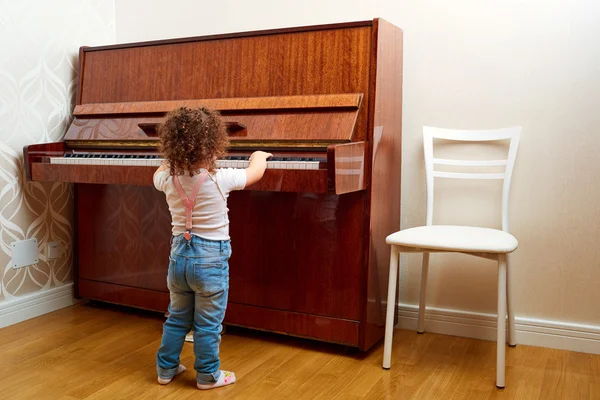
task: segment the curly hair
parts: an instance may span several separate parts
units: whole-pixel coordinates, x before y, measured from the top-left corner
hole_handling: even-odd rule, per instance
[[[171,175],[183,175],[187,172],[190,176],[194,176],[194,170],[204,166],[209,172],[214,172],[217,159],[225,154],[229,142],[225,126],[218,111],[210,110],[203,107],[195,109],[180,107],[168,113],[165,122],[158,127],[158,133],[160,140],[160,150],[164,158],[168,161]]]

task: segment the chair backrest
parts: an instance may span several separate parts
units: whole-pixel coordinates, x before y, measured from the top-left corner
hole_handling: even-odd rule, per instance
[[[521,127],[515,127],[491,130],[460,130],[446,129],[424,126],[423,131],[424,154],[426,171],[427,195],[427,212],[426,225],[432,225],[433,221],[434,178],[461,179],[494,179],[503,180],[502,195],[502,230],[508,232],[508,206],[511,182],[521,131]],[[435,158],[433,154],[434,139],[440,139],[463,142],[484,142],[510,140],[507,158],[503,159],[469,161],[471,160],[463,160]],[[498,167],[505,166],[504,172],[498,173],[484,172],[480,173],[466,172],[444,172],[435,170],[435,165],[444,165],[464,167]]]

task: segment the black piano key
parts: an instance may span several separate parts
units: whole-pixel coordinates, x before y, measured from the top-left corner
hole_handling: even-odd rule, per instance
[[[69,158],[73,157],[73,154],[71,153],[66,153],[64,156],[64,157]]]

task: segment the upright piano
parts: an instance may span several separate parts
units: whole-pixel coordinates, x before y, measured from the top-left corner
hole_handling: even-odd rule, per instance
[[[79,54],[79,80],[72,123],[61,142],[26,146],[24,150],[27,180],[75,183],[74,268],[76,297],[165,312],[170,301],[166,281],[170,243],[170,217],[164,194],[153,189],[152,176],[162,159],[158,149],[156,127],[169,111],[180,106],[217,108],[226,122],[231,144],[219,167],[244,168],[252,151],[265,150],[274,153],[262,180],[242,191],[232,193],[229,202],[233,254],[230,260],[230,291],[225,323],[346,345],[365,351],[383,337],[389,254],[384,238],[399,228],[402,107],[402,30],[381,19],[368,21],[81,48]]]

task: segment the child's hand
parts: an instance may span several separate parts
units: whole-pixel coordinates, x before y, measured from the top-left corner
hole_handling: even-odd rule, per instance
[[[256,158],[260,158],[264,160],[265,160],[268,158],[274,156],[270,153],[268,153],[261,151],[254,151],[249,158],[249,161],[251,161]]]

